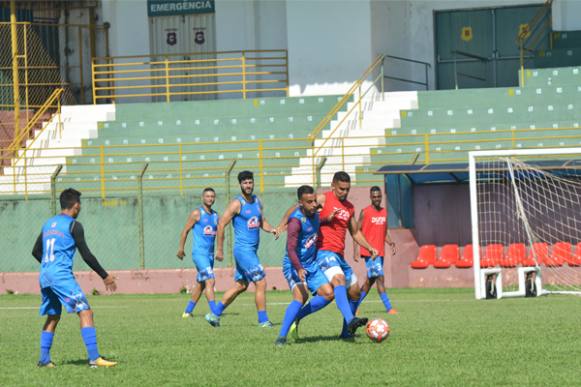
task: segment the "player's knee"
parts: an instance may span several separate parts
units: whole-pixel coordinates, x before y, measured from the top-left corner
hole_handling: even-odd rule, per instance
[[[237,292],[240,293],[241,293],[246,291],[248,287],[248,283],[244,282],[237,282],[236,289]]]
[[[345,286],[346,281],[345,280],[345,276],[342,274],[337,274],[335,275],[334,275],[331,281],[331,282],[333,285],[334,286]]]
[[[326,300],[330,302],[333,301],[334,297],[334,293],[333,293],[332,289],[328,288],[330,289],[326,289],[321,292],[321,296],[325,298]]]
[[[58,315],[48,315],[47,317],[47,321],[52,322],[56,322],[60,321],[61,316],[60,314]]]

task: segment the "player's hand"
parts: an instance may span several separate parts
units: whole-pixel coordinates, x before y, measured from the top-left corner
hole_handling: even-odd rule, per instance
[[[335,216],[340,210],[339,208],[334,208],[330,215],[327,217],[327,221],[330,222],[332,221]]]
[[[178,259],[183,260],[183,259],[185,255],[185,254],[183,249],[179,249],[176,255]]]
[[[275,240],[279,240],[278,239],[280,235],[280,233],[278,229],[278,228],[273,228],[271,231],[271,232],[274,236]]]
[[[106,290],[114,292],[117,288],[115,277],[110,274],[103,280]]]
[[[222,250],[217,250],[215,254],[215,258],[216,260],[222,262],[224,258],[224,254]]]
[[[369,249],[369,250],[371,254],[371,258],[373,259],[377,257],[378,255],[378,251],[374,248],[373,248]]]
[[[303,268],[298,270],[298,275],[301,281],[302,282],[306,282],[306,270]]]
[[[388,242],[388,246],[389,245],[391,249],[392,255],[395,255],[397,252],[397,248],[395,242],[391,241],[392,242]]]

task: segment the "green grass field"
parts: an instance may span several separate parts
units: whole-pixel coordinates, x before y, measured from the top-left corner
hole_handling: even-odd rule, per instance
[[[193,319],[182,320],[181,313],[188,295],[99,296],[90,298],[95,314],[101,354],[119,361],[119,367],[112,369],[90,369],[86,366],[85,353],[78,327],[78,318],[74,315],[64,315],[51,352],[58,369],[38,369],[36,365],[40,330],[43,320],[37,313],[39,296],[19,295],[0,296],[0,386],[25,385],[139,385],[143,386],[180,385],[316,385],[320,386],[343,385],[546,385],[560,386],[581,384],[581,298],[562,296],[492,301],[474,301],[472,290],[398,289],[391,291],[391,298],[401,314],[387,317],[375,292],[363,303],[361,315],[387,319],[393,331],[386,343],[374,344],[361,332],[353,343],[336,340],[340,327],[339,314],[334,304],[303,321],[301,327],[301,340],[277,349],[273,344],[290,294],[286,292],[269,292],[269,315],[276,325],[272,330],[257,327],[252,294],[243,295],[225,312],[220,329],[211,328],[202,317],[208,310],[205,302],[199,304]]]

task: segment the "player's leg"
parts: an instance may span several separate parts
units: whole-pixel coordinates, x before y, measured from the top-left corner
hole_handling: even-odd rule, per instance
[[[376,278],[374,275],[372,268],[372,261],[373,261],[370,257],[366,256],[364,257],[366,265],[366,271],[367,275],[364,283],[360,289],[360,295],[359,299],[358,304],[361,304],[369,292],[372,287],[374,283]]]
[[[293,299],[289,305],[288,305],[282,322],[280,331],[278,337],[275,342],[275,346],[281,346],[285,344],[288,333],[291,326],[295,320],[298,313],[301,308],[307,300],[309,296],[306,287],[304,283],[295,283],[292,289]]]
[[[224,293],[222,300],[216,306],[214,311],[209,313],[205,316],[206,321],[211,325],[215,327],[220,327],[220,318],[227,307],[235,300],[237,296],[246,291],[248,287],[248,282],[240,277],[238,271],[235,276],[235,285]]]
[[[182,316],[184,318],[191,317],[195,307],[197,304],[202,293],[207,286],[206,281],[210,279],[214,279],[213,266],[213,259],[208,256],[197,254],[192,256],[192,258],[198,273],[196,277],[196,282],[192,290],[191,299],[187,305]]]
[[[321,270],[333,287],[335,299],[337,306],[344,318],[347,322],[351,322],[354,317],[349,304],[349,300],[347,294],[347,290],[345,286],[346,282],[345,276],[341,268],[340,258],[336,253],[325,250],[320,250],[317,257],[317,261]]]
[[[267,283],[265,278],[262,278],[254,283],[256,288],[255,295],[255,301],[257,310],[258,320],[258,324],[262,327],[272,327],[272,322],[270,322],[266,309],[266,295]]]
[[[255,297],[259,326],[264,327],[272,327],[272,324],[269,320],[266,308],[266,294],[267,284],[265,279],[266,275],[255,250],[251,249],[235,249],[235,254],[237,265],[238,275],[248,282],[253,282],[256,288]]]
[[[55,333],[62,311],[62,306],[56,294],[48,287],[41,289],[42,300],[40,310],[40,315],[47,315],[47,318],[43,326],[40,339],[40,354],[38,364],[39,367],[55,368],[55,364],[52,362],[50,353]]]
[[[202,293],[205,287],[205,282],[200,282],[197,280],[194,285],[192,289],[191,298],[186,307],[182,315],[182,318],[192,317],[194,309],[197,304]]]
[[[397,314],[397,313],[396,309],[394,309],[388,296],[386,292],[384,281],[384,277],[383,275],[379,277],[378,277],[376,282],[377,286],[378,293],[381,300],[385,307],[388,314]]]
[[[205,287],[205,295],[208,301],[208,304],[210,309],[212,313],[216,313],[215,294],[215,290],[214,292],[215,284],[215,278],[212,278],[205,281],[206,286]]]
[[[298,329],[301,319],[322,309],[334,300],[334,293],[332,287],[323,273],[317,268],[317,270],[309,273],[307,281],[308,287],[311,292],[315,294],[315,295],[310,302],[303,306],[297,315],[295,322],[291,325],[290,330],[291,336],[296,340],[299,338]]]

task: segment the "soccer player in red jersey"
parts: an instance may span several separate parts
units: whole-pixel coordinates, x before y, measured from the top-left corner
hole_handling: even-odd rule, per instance
[[[381,206],[383,197],[380,189],[377,185],[370,188],[370,196],[371,204],[360,212],[358,226],[361,231],[369,243],[377,250],[378,254],[376,258],[371,257],[371,252],[362,245],[358,250],[358,244],[354,242],[354,260],[358,262],[358,255],[365,259],[367,271],[367,278],[361,289],[361,293],[359,303],[361,303],[375,282],[380,297],[389,315],[398,313],[392,306],[388,296],[385,291],[383,265],[385,253],[385,243],[390,246],[392,256],[396,254],[396,245],[391,239],[387,224],[387,209]]]
[[[364,246],[370,251],[373,258],[378,254],[358,229],[357,221],[354,216],[354,205],[347,200],[351,185],[350,177],[344,170],[334,174],[331,191],[317,195],[317,202],[321,208],[320,215],[321,223],[317,247],[317,261],[318,265],[334,288],[335,301],[345,320],[341,337],[346,338],[352,337],[357,328],[367,323],[367,318],[359,318],[354,315],[360,298],[360,290],[356,276],[344,257],[346,231],[349,230],[353,238],[359,245]],[[291,328],[291,332],[295,337],[298,322],[309,314],[314,313],[317,309],[308,304],[303,307],[297,318],[297,322]],[[286,225],[288,217],[296,207],[293,206],[285,215],[280,227]]]

